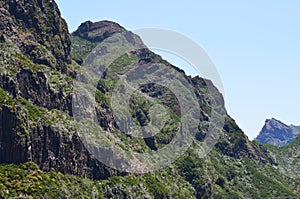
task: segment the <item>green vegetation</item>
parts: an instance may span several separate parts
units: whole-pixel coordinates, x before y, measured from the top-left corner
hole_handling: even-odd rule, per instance
[[[3,105],[11,105],[16,101],[10,97],[1,87],[0,89],[0,104]]]
[[[54,67],[56,67],[56,59],[49,50],[42,45],[38,44],[30,53],[31,56],[35,58],[35,63],[38,63],[48,65]]]
[[[268,144],[264,144],[264,147],[268,148],[270,150],[273,157],[277,164],[278,169],[279,167],[280,172],[291,177],[299,179],[300,177],[299,170],[300,172],[300,157],[299,153],[300,143],[300,135],[298,135],[294,141],[289,144],[285,146],[279,147],[272,145]]]
[[[43,68],[39,65],[32,63],[32,61],[26,56],[21,53],[16,53],[15,56],[15,62],[14,64],[18,66],[18,65],[28,69],[30,69],[35,72],[40,70],[41,69]]]
[[[278,169],[271,165],[265,165],[246,158],[241,160],[224,156],[214,150],[212,152],[207,159],[199,159],[197,154],[191,149],[188,154],[179,159],[176,163],[180,172],[185,178],[189,182],[193,185],[198,193],[199,193],[198,198],[206,197],[200,194],[208,193],[209,189],[205,191],[205,186],[209,182],[212,186],[211,188],[214,198],[271,198],[275,197],[290,198],[295,198],[299,197],[299,191],[297,194],[296,190],[300,188],[300,183],[298,180],[290,178],[280,173]]]
[[[134,55],[125,54],[115,60],[114,61],[114,62],[110,64],[108,68],[109,74],[108,76],[111,78],[114,78],[116,74],[123,74],[131,68],[129,66],[134,63],[135,63],[140,59]]]
[[[14,197],[22,198],[91,198],[94,191],[94,182],[90,180],[79,177],[76,177],[68,175],[64,175],[58,172],[53,171],[47,172],[40,171],[37,165],[31,162],[30,162],[19,165],[15,165],[11,164],[7,165],[0,165],[0,198],[16,198]],[[97,194],[100,196],[97,191],[93,194]]]
[[[49,79],[48,77],[48,82],[51,88],[56,91],[60,91],[62,89],[65,95],[70,94],[73,90],[73,83],[74,79],[72,77],[64,75],[55,71],[51,71],[48,73]]]
[[[183,178],[172,175],[168,169],[158,173],[139,175],[130,175],[123,177],[116,176],[107,180],[99,181],[93,181],[85,178],[62,174],[53,170],[46,172],[41,171],[36,164],[29,162],[24,164],[16,165],[11,164],[5,165],[0,165],[0,197],[3,198],[17,197],[26,198],[78,198],[116,198],[121,196],[126,197],[134,197],[148,196],[152,198],[161,198],[165,197],[178,198],[194,198],[193,196],[194,190]],[[112,195],[111,190],[118,190],[116,195]]]
[[[7,165],[0,165],[0,197],[4,198],[13,197],[38,198],[42,197],[59,198],[63,197],[76,198],[89,198],[93,197],[100,198],[136,197],[146,196],[150,198],[195,198],[195,193],[197,198],[207,198],[211,191],[214,198],[272,198],[276,197],[287,198],[297,198],[300,196],[295,191],[300,188],[300,182],[280,174],[272,165],[264,165],[248,159],[240,160],[223,156],[216,151],[212,152],[207,159],[199,159],[194,151],[191,149],[176,162],[174,167],[166,168],[157,172],[140,175],[115,176],[106,180],[98,181],[93,181],[89,179],[67,175],[55,171],[45,172],[41,171],[36,164],[30,162],[18,165],[9,164]]]
[[[102,106],[106,106],[104,105],[109,106],[110,104],[110,98],[103,93],[98,90],[96,90],[95,95],[95,101],[101,105]]]
[[[25,106],[27,111],[28,111],[28,115],[29,117],[32,121],[36,121],[36,120],[41,118],[44,119],[45,119],[46,109],[45,109],[35,106],[31,103],[25,99],[21,97],[19,100],[21,103],[22,104]]]
[[[71,36],[72,47],[71,51],[71,55],[73,59],[77,62],[81,64],[86,57],[97,45],[97,43],[93,43],[91,42],[76,36]]]

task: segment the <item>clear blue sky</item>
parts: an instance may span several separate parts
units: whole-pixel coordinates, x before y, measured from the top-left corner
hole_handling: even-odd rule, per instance
[[[203,47],[215,64],[223,81],[225,92],[226,107],[229,113],[249,137],[251,140],[255,137],[263,125],[265,118],[275,117],[288,124],[300,124],[300,11],[300,1],[296,0],[283,1],[279,0],[248,1],[234,0],[223,1],[219,0],[205,1],[198,0],[180,1],[161,0],[141,1],[134,0],[122,1],[110,1],[88,0],[83,1],[57,0],[63,16],[69,24],[70,31],[74,31],[81,23],[87,20],[98,21],[106,19],[117,22],[129,30],[147,27],[167,28],[183,34],[191,38]],[[175,58],[171,63],[177,62]],[[179,67],[181,62],[177,61]]]

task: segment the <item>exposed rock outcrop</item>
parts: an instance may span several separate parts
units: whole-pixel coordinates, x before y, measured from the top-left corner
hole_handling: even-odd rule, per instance
[[[82,142],[81,138],[77,135],[75,130],[71,130],[68,134],[65,132],[61,132],[60,128],[49,124],[42,125],[38,123],[32,123],[28,117],[22,115],[21,107],[18,107],[18,110],[13,110],[6,106],[2,106],[0,112],[0,158],[0,163],[20,163],[32,161],[39,165],[42,170],[47,171],[54,169],[61,172],[79,176],[83,176],[94,179],[107,179],[109,176],[116,175],[118,172],[108,168],[91,156],[85,145]]]
[[[296,126],[292,125],[289,126],[276,119],[272,118],[273,119],[266,119],[265,124],[259,134],[259,135],[254,139],[260,143],[265,144],[271,144],[277,146],[283,146],[287,145],[293,141],[300,133],[300,128]]]
[[[127,31],[123,28],[123,27],[116,23],[109,21],[102,21],[94,23],[90,21],[85,21],[87,22],[82,23],[77,30],[73,33],[72,34],[73,36],[77,36],[82,38],[91,42],[100,42],[112,35],[116,33],[119,33]]]
[[[0,25],[1,32],[0,34],[3,39],[10,40],[18,46],[24,54],[29,56],[32,61],[37,64],[44,64],[61,71],[66,72],[66,65],[71,63],[71,58],[70,54],[71,46],[70,38],[66,22],[61,17],[60,12],[55,2],[56,1],[42,0],[34,0],[29,2],[25,0],[4,0],[0,2],[0,16],[1,14]]]

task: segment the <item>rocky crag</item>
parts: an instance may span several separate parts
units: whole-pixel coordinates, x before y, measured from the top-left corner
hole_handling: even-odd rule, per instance
[[[300,133],[300,127],[293,125],[287,125],[276,119],[272,118],[273,119],[266,119],[265,124],[259,134],[259,135],[254,139],[260,143],[265,144],[271,144],[277,146],[283,146],[287,145],[296,139],[296,138]]]

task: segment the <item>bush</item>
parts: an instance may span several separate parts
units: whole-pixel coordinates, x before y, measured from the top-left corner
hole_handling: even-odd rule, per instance
[[[223,177],[219,177],[216,181],[216,184],[223,188],[225,187],[225,179]]]

